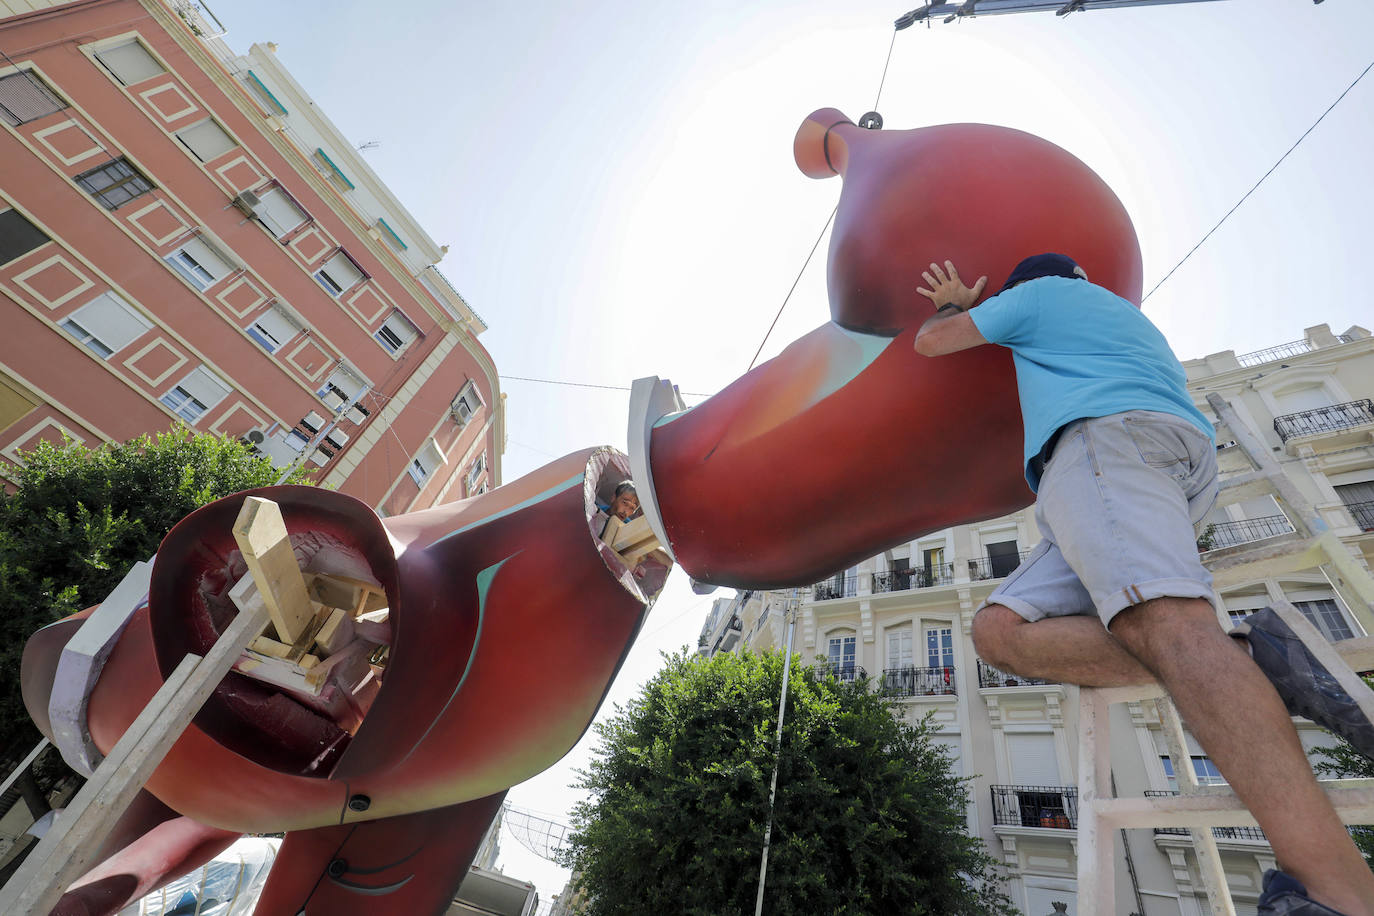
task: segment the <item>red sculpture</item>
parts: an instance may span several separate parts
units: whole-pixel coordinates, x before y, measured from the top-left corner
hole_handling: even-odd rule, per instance
[[[272,488],[261,493],[279,503],[303,569],[370,582],[385,593],[390,615],[390,655],[378,688],[310,703],[232,673],[173,747],[107,844],[106,857],[59,906],[58,913],[104,913],[213,856],[242,832],[288,832],[257,912],[266,916],[440,913],[447,906],[507,788],[545,769],[572,747],[593,717],[667,572],[659,566],[637,576],[592,531],[595,502],[631,473],[624,455],[602,448],[568,456],[480,497],[384,521],[352,498],[314,488]],[[931,361],[914,353],[912,338],[933,307],[914,292],[923,266],[944,257],[996,280],[1027,254],[1054,249],[1071,253],[1096,281],[1135,301],[1141,293],[1140,255],[1128,217],[1111,191],[1080,161],[1044,140],[1006,128],[967,124],[888,132],[862,130],[831,108],[805,120],[794,143],[798,165],[810,176],[845,175],[828,266],[832,319],[691,412],[643,415],[640,491],[647,515],[679,562],[699,582],[757,588],[805,584],[924,532],[1011,512],[1032,500],[1020,467],[1021,426],[1010,356],[993,346]],[[205,652],[236,612],[226,593],[243,571],[230,530],[245,493],[194,512],[173,529],[158,552],[149,599],[125,629],[89,699],[88,734],[107,752],[186,652]],[[49,733],[48,696],[59,653],[81,622],[82,614],[36,633],[26,649],[23,677],[31,715]]]
[[[865,130],[834,109],[820,109],[804,121],[793,144],[797,164],[809,177],[845,176],[826,267],[832,319],[689,412],[645,419],[652,425],[648,461],[653,490],[640,496],[682,567],[698,582],[747,588],[807,585],[883,550],[935,530],[1013,512],[1033,500],[1020,464],[1022,429],[1010,351],[991,345],[933,360],[914,353],[914,335],[935,307],[914,291],[927,264],[951,258],[970,279],[987,273],[993,292],[1021,258],[1044,251],[1070,252],[1095,282],[1139,303],[1142,273],[1138,243],[1125,209],[1104,182],[1077,158],[1043,139],[1009,128],[960,123],[902,131]]]

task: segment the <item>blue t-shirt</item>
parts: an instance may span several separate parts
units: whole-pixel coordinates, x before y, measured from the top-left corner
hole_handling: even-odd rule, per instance
[[[1025,431],[1024,456],[1027,480],[1034,491],[1039,483],[1028,464],[1057,429],[1075,419],[1097,417],[1133,410],[1159,411],[1190,420],[1215,442],[1214,427],[1196,407],[1185,389],[1185,372],[1162,334],[1137,307],[1106,289],[1080,279],[1045,277],[1029,281],[991,298],[968,312],[984,339],[1012,349]]]

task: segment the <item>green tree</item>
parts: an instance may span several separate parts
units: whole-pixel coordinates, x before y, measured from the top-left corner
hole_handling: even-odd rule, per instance
[[[716,916],[753,914],[774,750],[783,655],[723,654],[704,661],[684,653],[673,656],[636,699],[595,728],[600,744],[577,786],[591,795],[573,811],[574,831],[562,864],[578,870],[592,901],[587,912],[593,916],[662,912]],[[780,916],[819,916],[825,914],[934,914],[956,916],[1015,913],[998,887],[999,867],[978,839],[965,833],[968,790],[932,737],[931,725],[908,726],[895,717],[888,701],[861,684],[842,684],[794,662],[786,710],[765,897],[766,912]]]
[[[1343,739],[1339,739],[1335,746],[1314,748],[1313,755],[1319,759],[1313,765],[1319,775],[1336,778],[1374,778],[1374,761],[1364,755]],[[1370,867],[1374,870],[1374,826],[1364,825],[1349,828],[1352,836]],[[1374,688],[1374,676],[1366,674],[1362,677],[1370,687]]]
[[[69,441],[60,447],[44,442],[23,455],[24,463],[15,476],[16,492],[0,496],[0,761],[20,756],[40,738],[22,704],[18,675],[24,643],[35,630],[104,599],[136,561],[151,557],[167,530],[195,508],[234,492],[275,483],[279,473],[267,459],[254,457],[240,441],[193,433],[183,427],[151,437],[145,435],[128,442],[89,448]],[[296,473],[291,482],[306,483],[303,473]]]

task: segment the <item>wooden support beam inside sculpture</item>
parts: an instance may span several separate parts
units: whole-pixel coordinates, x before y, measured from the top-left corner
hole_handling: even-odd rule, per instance
[[[627,565],[634,566],[640,559],[662,546],[652,530],[648,518],[642,515],[629,521],[623,521],[617,517],[611,517],[601,538]]]
[[[281,641],[295,644],[312,624],[316,615],[299,565],[295,557],[279,507],[272,501],[256,497],[247,497],[233,527],[233,534]]]

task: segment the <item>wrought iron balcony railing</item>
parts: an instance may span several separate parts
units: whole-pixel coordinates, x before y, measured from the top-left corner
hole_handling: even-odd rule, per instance
[[[815,669],[818,677],[832,677],[842,682],[850,682],[867,679],[868,675],[864,667],[851,664],[832,664],[817,665]]]
[[[1198,546],[1201,551],[1216,550],[1290,533],[1294,531],[1293,526],[1284,514],[1257,518],[1209,524],[1198,540]]]
[[[832,577],[812,586],[813,600],[827,600],[845,597],[851,597],[857,594],[858,574],[848,574],[848,575]]]
[[[995,557],[987,556],[967,561],[970,579],[974,581],[978,581],[1004,577],[1010,574],[1028,555],[1030,551],[1020,551],[1016,554]]]
[[[1035,827],[1069,830],[1076,829],[1077,823],[1078,794],[1077,787],[1023,786],[992,785],[991,790],[995,825],[1006,826]]]
[[[920,667],[909,666],[884,669],[880,689],[882,693],[892,696],[942,695],[953,695],[957,693],[955,676],[955,669],[951,667]]]
[[[940,563],[927,567],[905,568],[872,573],[872,592],[877,593],[894,592],[949,584],[953,582],[953,563]]]
[[[1316,350],[1306,339],[1287,343],[1237,356],[1237,360],[1242,367],[1251,367],[1260,365],[1264,363],[1301,355]],[[1341,343],[1348,343],[1356,339],[1348,335],[1335,335],[1337,340]]]
[[[1374,531],[1374,500],[1347,504],[1346,507],[1357,525],[1363,531]]]
[[[977,663],[979,687],[1008,687],[1042,685],[1058,683],[1037,678],[1030,678],[1001,671],[980,659]]]
[[[1283,442],[1287,442],[1290,438],[1337,431],[1374,423],[1374,402],[1369,398],[1279,416],[1274,419],[1274,428]]]
[[[1241,839],[1267,842],[1267,837],[1262,830],[1257,827],[1241,826],[1231,827],[1213,827],[1212,831],[1215,839]],[[1189,836],[1189,829],[1184,827],[1156,827],[1153,832],[1157,834]],[[1145,797],[1170,797],[1175,796],[1179,793],[1172,791],[1147,790],[1143,793]]]

